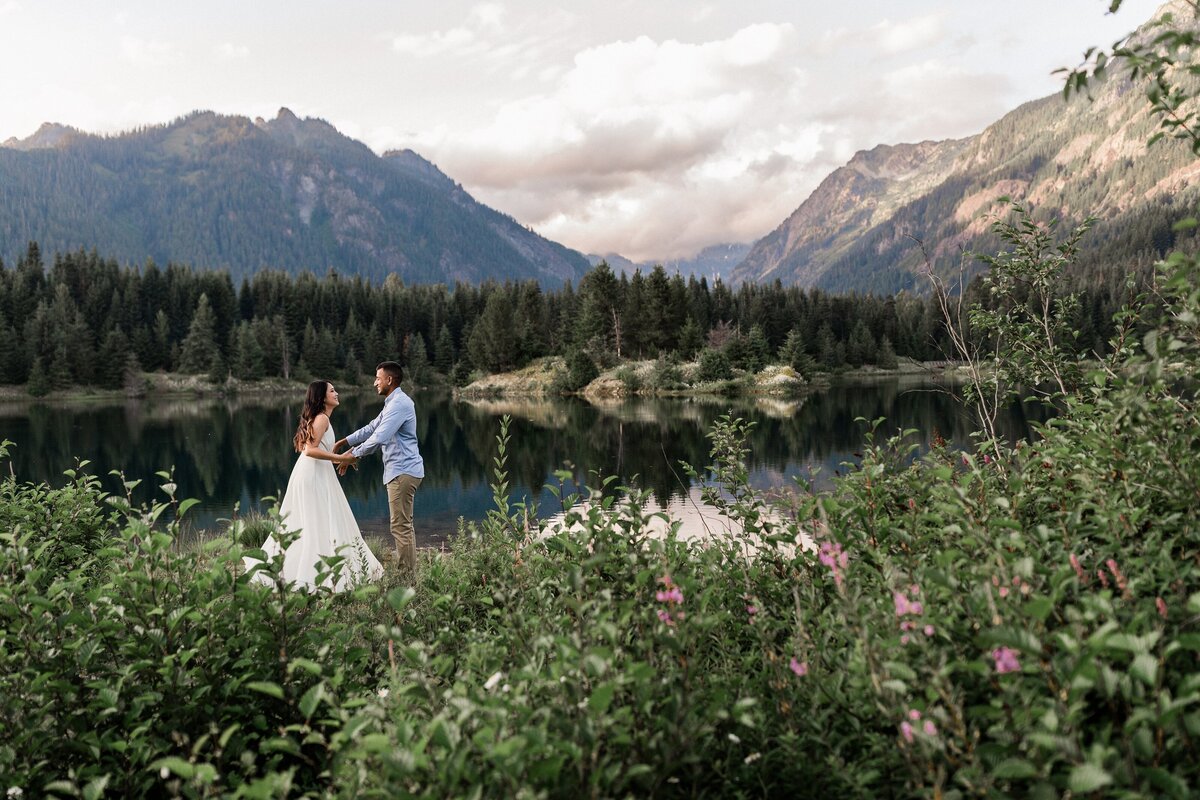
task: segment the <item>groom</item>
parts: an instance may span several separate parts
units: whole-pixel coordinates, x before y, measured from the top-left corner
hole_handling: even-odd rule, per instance
[[[401,364],[387,360],[377,366],[374,387],[385,399],[383,410],[372,422],[335,443],[333,449],[336,454],[348,445],[352,449],[338,457],[339,469],[343,474],[347,466],[356,465],[360,458],[381,449],[384,466],[384,480],[388,493],[391,532],[396,544],[398,561],[406,569],[416,571],[416,555],[413,510],[415,493],[424,476],[423,460],[418,449],[414,401],[399,387],[403,376]]]

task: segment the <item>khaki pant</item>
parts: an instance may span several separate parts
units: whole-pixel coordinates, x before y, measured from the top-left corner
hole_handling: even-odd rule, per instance
[[[387,488],[390,512],[390,529],[396,545],[398,561],[401,567],[415,571],[416,563],[415,532],[413,522],[413,513],[415,493],[422,479],[412,476],[402,474],[388,483]]]

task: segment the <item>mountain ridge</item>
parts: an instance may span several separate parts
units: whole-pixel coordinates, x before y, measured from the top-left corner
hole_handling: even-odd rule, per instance
[[[589,266],[583,255],[544,238],[503,213],[479,203],[434,165],[411,150],[378,154],[321,119],[301,119],[285,107],[270,121],[200,110],[166,123],[103,137],[49,122],[24,140],[10,139],[0,146],[0,253],[12,257],[34,239],[47,251],[97,248],[125,263],[178,262],[230,270],[235,280],[267,267],[293,272],[335,270],[380,281],[392,273],[409,283],[533,279],[551,286],[578,280]]]
[[[1093,88],[1093,98],[1064,101],[1061,93],[1023,103],[975,135],[961,139],[880,146],[856,153],[847,164],[833,171],[778,227],[757,241],[731,275],[734,282],[770,280],[833,291],[891,292],[927,288],[922,275],[928,266],[945,276],[958,270],[964,251],[987,251],[999,245],[990,234],[991,223],[1004,208],[995,204],[1004,196],[1029,207],[1040,217],[1074,225],[1094,214],[1107,231],[1084,238],[1084,258],[1094,265],[1112,265],[1143,250],[1161,255],[1174,241],[1169,234],[1177,206],[1200,198],[1200,168],[1184,142],[1167,138],[1147,150],[1146,143],[1158,128],[1141,93],[1125,75],[1113,75]],[[1168,2],[1154,18],[1175,7]],[[1133,238],[1122,233],[1123,228],[1134,228]],[[981,267],[968,262],[968,273]],[[1146,25],[1136,35],[1145,36]]]

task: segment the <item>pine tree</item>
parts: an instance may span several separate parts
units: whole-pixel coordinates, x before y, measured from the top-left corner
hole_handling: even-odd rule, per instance
[[[816,363],[807,351],[799,328],[792,328],[780,349],[778,357],[781,362],[790,366],[799,374],[806,377],[811,377],[815,372]]]
[[[41,356],[34,357],[27,385],[27,393],[34,397],[43,397],[49,393],[51,389],[51,385],[49,376],[45,368]]]
[[[60,343],[56,349],[48,373],[50,386],[53,390],[60,391],[71,387],[75,380],[75,376],[72,372],[71,365],[71,356],[65,343]]]
[[[691,359],[704,344],[704,339],[702,329],[695,319],[689,315],[679,333],[678,342],[678,354],[685,359]]]
[[[747,369],[753,372],[761,371],[770,361],[771,349],[763,329],[760,325],[754,324],[751,328],[747,338],[745,363]]]
[[[233,369],[234,376],[242,380],[257,380],[264,377],[264,353],[253,328],[248,322],[241,322],[235,330],[235,339]]]
[[[219,356],[219,352],[216,341],[215,319],[206,294],[201,294],[187,334],[180,347],[178,370],[188,374],[196,374],[210,372]]]
[[[430,369],[430,365],[424,340],[420,333],[416,333],[409,339],[407,358],[408,376],[414,386],[424,386],[428,384]]]
[[[10,384],[18,382],[16,361],[18,356],[16,334],[9,324],[2,311],[0,311],[0,384]]]
[[[96,373],[96,379],[99,386],[108,389],[119,389],[124,385],[125,369],[128,358],[132,353],[128,339],[119,327],[108,332],[105,337],[100,349]]]
[[[898,360],[890,340],[886,335],[881,340],[877,353],[876,360],[876,365],[883,369],[896,369],[898,365]]]
[[[440,329],[434,345],[434,358],[433,363],[436,370],[443,375],[450,375],[454,362],[454,350],[453,339],[448,326],[443,324]]]

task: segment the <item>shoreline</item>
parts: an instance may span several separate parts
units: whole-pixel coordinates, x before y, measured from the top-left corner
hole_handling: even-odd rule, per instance
[[[825,389],[836,383],[868,383],[899,378],[921,377],[931,380],[958,381],[962,379],[959,362],[918,362],[902,359],[895,369],[884,369],[870,365],[833,372],[820,372],[806,379],[786,366],[772,364],[756,374],[743,372],[725,380],[687,383],[673,388],[654,387],[648,383],[654,361],[627,362],[606,370],[584,387],[572,392],[558,392],[554,383],[564,369],[561,358],[548,357],[517,370],[489,375],[453,390],[453,397],[473,400],[548,397],[579,397],[590,402],[606,402],[627,398],[690,398],[695,397],[772,398],[801,397],[813,391]],[[684,374],[694,373],[695,362],[680,366]]]

